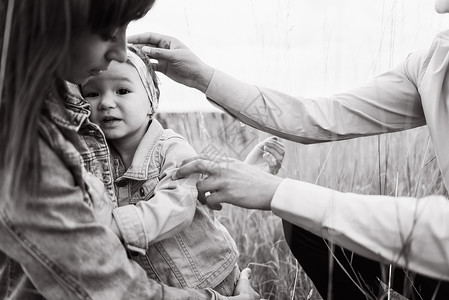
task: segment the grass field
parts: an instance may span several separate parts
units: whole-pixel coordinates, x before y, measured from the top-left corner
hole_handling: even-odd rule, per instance
[[[420,197],[431,194],[446,194],[426,128],[419,128],[404,132],[331,143],[312,145],[302,145],[285,141],[286,155],[279,176],[297,179],[336,189],[345,192],[355,192],[365,194],[377,194]],[[264,299],[322,299],[292,255],[284,239],[281,219],[268,212],[246,210],[236,207],[226,206],[219,213],[220,220],[226,226],[237,243],[241,254],[239,263],[240,267],[250,266],[253,271],[253,286]],[[172,114],[166,113],[157,116],[164,126],[172,129],[186,137],[198,152],[208,152],[243,159],[255,143],[262,140],[268,135],[244,125],[224,114],[216,113],[202,113]]]

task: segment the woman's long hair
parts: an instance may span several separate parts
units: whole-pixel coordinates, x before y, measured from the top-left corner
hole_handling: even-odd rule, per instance
[[[58,77],[57,71],[68,55],[71,41],[84,32],[102,33],[144,16],[153,4],[154,0],[7,0],[0,3],[0,134],[0,202],[3,197],[18,197],[23,190],[29,193],[36,192],[39,182],[39,172],[40,158],[38,148],[38,132],[37,126],[43,103],[50,91],[57,91],[63,79]]]

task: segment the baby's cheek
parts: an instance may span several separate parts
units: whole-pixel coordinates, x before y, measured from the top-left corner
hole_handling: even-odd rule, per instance
[[[90,118],[91,121],[97,124],[99,124],[99,123],[96,111],[92,109],[91,113]]]

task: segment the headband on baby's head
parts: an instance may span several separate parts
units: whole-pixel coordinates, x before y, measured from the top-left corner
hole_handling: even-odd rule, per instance
[[[158,105],[159,101],[158,96],[154,82],[151,74],[144,62],[137,54],[128,49],[127,52],[127,60],[131,65],[135,67],[147,94],[149,99],[152,106],[153,114],[156,112]]]

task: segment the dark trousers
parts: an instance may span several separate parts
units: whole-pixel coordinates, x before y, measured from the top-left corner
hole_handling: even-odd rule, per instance
[[[383,290],[378,279],[388,278],[388,267],[374,261],[355,254],[338,246],[333,247],[335,258],[331,264],[333,264],[331,276],[329,276],[330,265],[329,260],[329,243],[322,238],[289,223],[284,220],[284,234],[292,252],[319,292],[324,299],[340,300],[357,299],[387,299]],[[414,274],[406,273],[401,268],[396,267],[393,272],[391,288],[410,299],[449,299],[449,282],[441,282],[427,277]],[[330,294],[328,298],[329,279],[332,281]],[[364,292],[360,291],[354,281],[362,288]],[[340,261],[341,267],[336,260]],[[388,284],[388,279],[385,279],[386,283]]]

